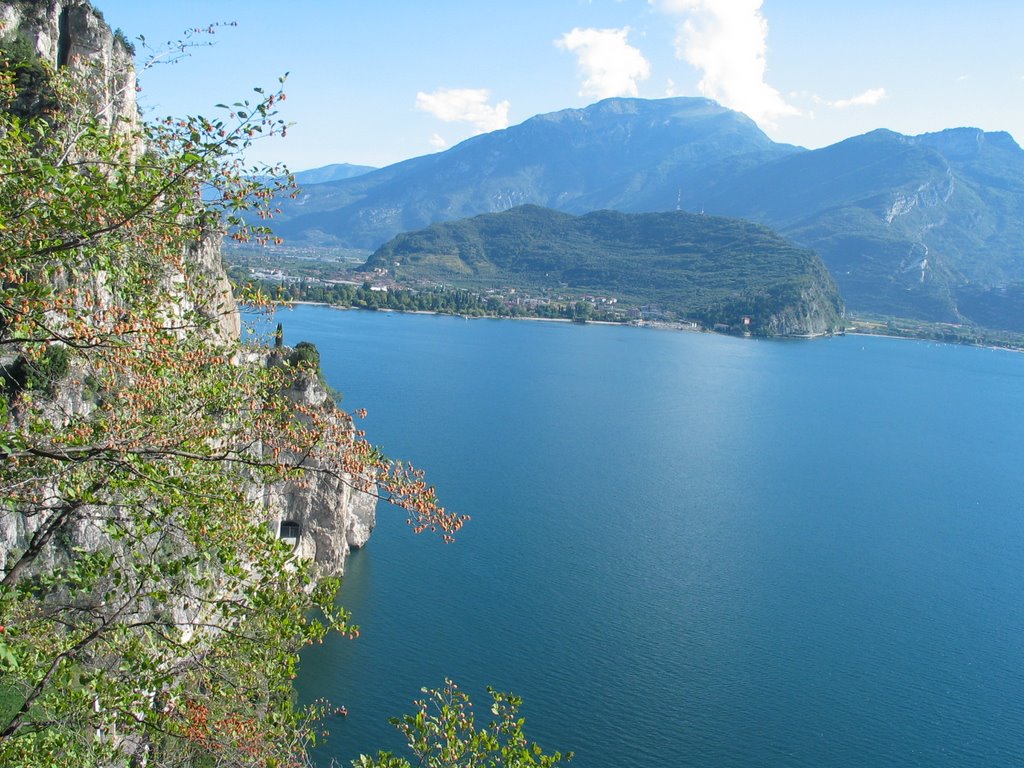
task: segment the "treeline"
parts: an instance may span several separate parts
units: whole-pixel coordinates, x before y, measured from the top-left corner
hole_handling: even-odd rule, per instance
[[[309,281],[299,281],[285,284],[272,281],[246,281],[274,300],[318,302],[335,306],[377,310],[416,311],[477,317],[529,317],[570,320],[580,322],[595,320],[611,322],[625,322],[626,318],[623,314],[600,309],[589,301],[535,303],[529,300],[518,304],[509,302],[498,296],[484,296],[465,289],[436,288],[420,290],[402,289],[372,290],[370,285],[335,284]]]

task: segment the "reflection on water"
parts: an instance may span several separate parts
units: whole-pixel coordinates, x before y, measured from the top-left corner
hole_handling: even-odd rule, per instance
[[[332,723],[333,738],[316,753],[323,766],[381,748],[402,748],[386,717],[407,711],[420,688],[453,677],[482,700],[488,684],[523,695],[529,735],[551,749],[575,749],[579,766],[1011,766],[1024,756],[1024,611],[1024,485],[1018,477],[1024,430],[1024,358],[1006,353],[868,338],[776,343],[637,329],[377,314],[303,307],[281,315],[290,344],[304,338],[318,343],[329,382],[345,393],[345,405],[370,409],[365,425],[371,439],[426,468],[448,506],[474,516],[454,546],[410,536],[397,513],[381,509],[379,530],[350,562],[342,597],[363,629],[359,641],[335,639],[306,653],[298,686],[303,700],[326,696],[350,712]]]

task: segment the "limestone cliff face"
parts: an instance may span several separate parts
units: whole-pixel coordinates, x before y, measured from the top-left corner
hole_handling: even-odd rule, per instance
[[[0,22],[3,26],[3,36],[21,35],[31,42],[40,57],[55,67],[70,67],[87,75],[97,105],[105,120],[125,119],[134,123],[138,118],[135,96],[136,81],[132,55],[126,44],[113,33],[100,12],[82,0],[20,0],[0,4]]]
[[[186,262],[191,270],[190,279],[201,280],[206,294],[211,299],[199,310],[213,322],[212,339],[213,343],[234,343],[239,339],[241,328],[240,314],[233,296],[231,285],[223,266],[221,255],[222,236],[218,233],[206,232],[201,239],[189,246]]]
[[[788,303],[769,317],[763,330],[763,335],[780,337],[793,336],[819,336],[830,335],[842,330],[845,310],[830,275],[822,269],[816,279],[801,288],[795,300]]]
[[[313,561],[321,575],[339,575],[343,572],[344,562],[351,550],[363,546],[367,541],[375,525],[376,497],[371,493],[356,489],[352,478],[317,473],[315,465],[301,482],[287,482],[254,488],[255,500],[264,509],[264,516],[282,539],[294,542],[296,555]],[[324,385],[314,376],[299,376],[288,392],[289,398],[295,403],[309,408],[335,410],[333,398]],[[267,364],[277,364],[276,356],[272,355]],[[334,418],[341,418],[340,411]]]
[[[350,552],[366,544],[375,526],[377,498],[373,491],[359,490],[352,477],[318,473],[314,465],[303,480],[269,484],[253,483],[249,493],[255,515],[265,523],[275,535],[294,545],[295,556],[315,562],[317,573],[322,576],[339,576],[343,574],[346,559]],[[103,546],[106,534],[87,517],[66,527],[61,546],[46,549],[35,565],[42,572],[55,569],[72,549],[94,550]],[[86,415],[94,408],[94,402],[71,380],[82,378],[83,371],[71,371],[66,382],[55,389],[46,407],[54,420]],[[20,515],[0,515],[0,565],[11,551],[24,551],[37,530],[41,519]],[[302,377],[286,392],[295,404],[336,413],[335,418],[344,418],[336,408],[329,392],[316,378]],[[261,355],[242,364],[264,364]]]
[[[109,124],[129,130],[137,128],[139,119],[136,101],[136,80],[132,53],[123,39],[113,33],[100,12],[82,0],[22,0],[14,3],[0,3],[1,38],[8,39],[20,36],[31,44],[40,58],[56,68],[67,67],[82,75],[90,94],[90,108]],[[168,315],[175,316],[195,308],[187,305],[184,295],[177,287],[186,280],[202,281],[204,292],[211,299],[201,311],[215,321],[210,340],[215,343],[232,343],[239,338],[240,320],[228,280],[221,263],[221,236],[210,231],[187,249],[186,274],[170,275],[161,287],[172,298],[168,303]],[[103,293],[103,276],[94,275],[92,287]]]
[[[135,97],[136,83],[132,54],[125,42],[112,32],[100,13],[84,0],[0,0],[0,41],[19,37],[31,43],[39,57],[56,67],[71,67],[85,76],[96,112],[111,125],[135,126],[139,118]],[[253,511],[277,534],[295,540],[296,556],[313,559],[322,575],[341,575],[347,553],[366,542],[374,526],[376,497],[353,489],[347,478],[336,478],[314,473],[304,482],[252,487]],[[197,309],[211,321],[211,328],[202,330],[208,342],[217,346],[237,344],[241,330],[240,315],[221,261],[221,235],[212,231],[187,247],[182,272],[165,276],[161,282],[168,317],[179,317]],[[56,422],[86,415],[94,405],[75,381],[85,379],[84,371],[70,371],[65,382],[55,388],[49,407]],[[0,516],[0,563],[11,550],[25,549],[39,521],[14,515]],[[335,406],[326,389],[316,379],[295,386],[289,394],[296,403],[334,411]],[[87,524],[70,529],[63,547],[95,548],[100,545],[98,528]],[[76,278],[98,296],[109,295],[104,274],[98,273]],[[200,294],[207,298],[202,307],[192,306],[181,286],[186,283],[201,286]],[[0,363],[8,363],[18,353],[8,350]],[[237,364],[265,364],[263,360],[240,361],[235,357]],[[58,549],[50,558],[62,556]]]

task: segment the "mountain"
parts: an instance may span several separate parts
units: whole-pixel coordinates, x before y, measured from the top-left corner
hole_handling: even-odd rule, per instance
[[[368,173],[377,169],[371,166],[356,165],[345,163],[340,163],[294,172],[295,181],[301,185],[318,184],[352,178]]]
[[[635,303],[655,303],[679,317],[700,320],[706,327],[721,323],[759,335],[786,335],[833,332],[838,328],[843,307],[835,285],[817,254],[787,242],[766,227],[740,220],[678,212],[630,214],[607,210],[577,216],[526,204],[504,212],[436,224],[419,231],[401,234],[377,250],[367,262],[367,268],[386,269],[401,280],[435,280],[466,287],[507,286],[539,291],[593,292],[631,300]]]
[[[799,245],[817,250],[835,277],[850,309],[934,321],[978,323],[987,327],[1024,331],[1024,318],[1017,310],[1024,296],[1024,153],[1008,134],[963,128],[911,137],[880,129],[815,151],[774,143],[748,118],[706,99],[675,98],[662,100],[608,99],[588,107],[536,116],[519,125],[470,139],[444,152],[412,159],[355,178],[308,187],[286,210],[276,229],[290,241],[374,248],[399,233],[446,221],[531,203],[575,214],[604,209],[637,212],[683,209],[746,218],[769,226]]]
[[[676,98],[660,100],[608,99],[584,109],[570,109],[531,118],[520,125],[472,138],[442,153],[415,158],[349,180],[320,184],[303,192],[294,203],[285,206],[285,215],[274,228],[289,240],[372,248],[401,232],[421,228],[433,222],[498,211],[529,203],[576,213],[605,208],[632,211],[672,210],[679,206],[694,207],[717,186],[740,171],[798,150],[772,142],[749,118],[706,99]]]
[[[802,152],[748,170],[707,200],[706,210],[767,223],[794,241],[816,249],[831,269],[851,309],[958,323],[965,320],[992,327],[1024,331],[1024,318],[1002,299],[1024,288],[1024,153],[1007,133],[987,133],[970,127],[911,137],[881,129],[819,150]]]

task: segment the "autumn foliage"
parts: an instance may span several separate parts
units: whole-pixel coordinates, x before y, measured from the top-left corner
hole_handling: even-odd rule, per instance
[[[288,181],[263,185],[254,178],[281,178],[280,170],[247,168],[241,157],[251,141],[286,130],[275,111],[281,91],[222,108],[217,118],[166,119],[142,126],[133,115],[108,117],[96,105],[88,67],[46,72],[47,108],[30,115],[16,109],[24,61],[7,54],[0,62],[0,516],[0,765],[22,766],[143,764],[282,766],[300,764],[312,734],[308,713],[294,709],[291,684],[300,648],[332,631],[357,634],[346,612],[335,604],[336,580],[318,580],[259,516],[258,489],[286,480],[301,483],[320,473],[406,509],[411,528],[450,538],[466,519],[444,510],[419,471],[391,460],[364,439],[351,416],[333,407],[313,409],[286,397],[296,378],[313,374],[302,366],[270,364],[271,350],[240,342],[231,331],[235,308],[218,265],[201,259],[225,230],[234,238],[267,241],[275,194],[288,191]]]

